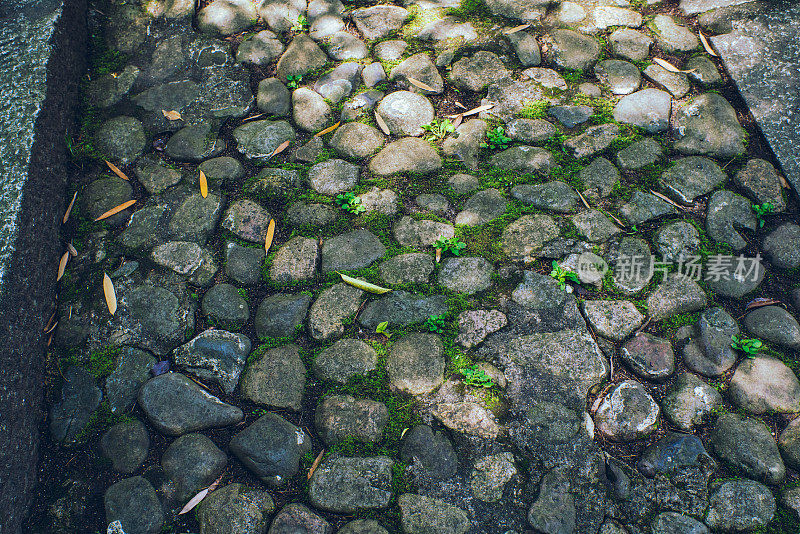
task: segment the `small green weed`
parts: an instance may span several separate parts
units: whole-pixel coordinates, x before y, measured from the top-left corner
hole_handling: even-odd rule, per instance
[[[759,228],[763,227],[765,223],[764,217],[775,212],[774,206],[771,203],[767,202],[762,204],[753,204],[752,207],[753,210],[757,219]]]
[[[454,126],[448,118],[441,121],[435,119],[429,124],[421,126],[427,133],[424,138],[429,141],[437,141],[441,140],[449,134],[454,132],[455,130]]]
[[[387,332],[388,325],[388,321],[384,321],[384,322],[379,323],[376,328],[376,333],[379,334],[383,334],[387,339],[391,338],[392,334]]]
[[[760,351],[763,346],[763,342],[761,340],[754,338],[742,338],[735,335],[731,338],[732,340],[731,347],[737,350],[744,352],[749,358],[753,358]]]
[[[425,320],[424,327],[428,329],[428,331],[438,333],[443,333],[445,326],[445,315],[431,315]]]
[[[568,280],[576,283],[580,283],[580,279],[578,278],[577,274],[560,266],[556,260],[552,260],[552,268],[550,276],[556,280],[561,288],[565,290],[567,289],[566,282]]]
[[[487,142],[481,144],[481,147],[495,149],[506,149],[512,141],[512,139],[506,136],[505,133],[504,127],[498,125],[496,128],[487,131]]]
[[[300,14],[297,19],[292,26],[291,30],[295,32],[303,32],[308,30],[309,26],[309,22],[306,16],[302,14]]]
[[[490,388],[494,386],[494,382],[492,380],[477,364],[474,364],[464,368],[460,371],[464,377],[464,383],[467,385],[486,388]]]
[[[449,238],[439,237],[434,244],[435,248],[440,250],[444,253],[445,252],[449,252],[455,256],[460,256],[462,250],[466,247],[466,243],[459,241],[458,237]]]
[[[351,192],[340,194],[336,196],[335,200],[342,210],[354,214],[359,214],[364,212],[366,208],[361,204],[361,199]]]
[[[296,89],[303,80],[303,75],[287,75],[287,82],[286,86],[290,89]]]

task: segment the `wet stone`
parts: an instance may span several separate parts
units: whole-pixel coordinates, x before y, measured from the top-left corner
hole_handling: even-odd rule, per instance
[[[732,402],[750,414],[773,413],[795,413],[800,412],[800,383],[793,371],[778,359],[767,356],[757,356],[742,361],[731,379],[727,393]]]
[[[273,260],[269,271],[271,279],[280,282],[290,282],[300,280],[307,280],[313,278],[316,272],[319,253],[319,246],[317,240],[300,236],[296,236],[279,248]]]
[[[292,336],[303,323],[306,317],[311,300],[311,296],[305,293],[294,294],[288,293],[280,293],[266,297],[260,304],[254,320],[254,326],[257,336],[261,338],[267,337],[280,338]]]
[[[679,375],[675,383],[670,387],[661,403],[662,409],[666,417],[680,429],[689,432],[695,427],[706,423],[711,419],[712,415],[722,404],[722,397],[715,387],[711,386],[692,373],[684,373]]]
[[[396,389],[414,395],[429,393],[443,382],[445,363],[443,357],[443,347],[441,339],[434,334],[420,333],[412,333],[399,340],[391,347],[387,360],[387,370],[391,386]]]
[[[276,508],[268,492],[258,489],[250,488],[238,483],[232,483],[222,487],[207,495],[197,507],[196,516],[202,532],[217,534],[261,534],[266,531],[269,524],[269,519]]]
[[[762,245],[762,249],[773,265],[781,269],[792,269],[800,267],[800,226],[790,223],[784,223],[776,229],[769,233],[764,240]]]
[[[711,442],[716,453],[724,462],[743,472],[748,476],[772,484],[778,484],[783,481],[786,473],[785,468],[774,439],[768,427],[762,422],[756,419],[742,417],[736,414],[729,413],[720,415],[711,432]]]
[[[242,431],[233,436],[230,443],[230,451],[250,470],[266,484],[273,487],[282,486],[298,472],[300,459],[312,449],[311,438],[302,430],[278,415],[269,413],[262,416]],[[277,516],[272,525],[273,531],[279,522]],[[288,533],[296,531],[283,530]]]
[[[675,357],[671,343],[667,340],[659,338],[646,333],[638,333],[620,349],[620,354],[623,359],[640,378],[658,381],[662,381],[671,376],[675,369]]]
[[[529,509],[527,517],[529,522],[537,530],[545,532],[576,532],[576,518],[577,512],[573,495],[568,491],[570,485],[566,474],[559,470],[550,470],[542,479],[539,490],[539,495]]]
[[[367,305],[359,316],[359,323],[370,329],[376,328],[381,322],[388,321],[391,326],[405,326],[411,324],[423,322],[431,315],[444,315],[447,311],[446,297],[439,295],[425,296],[412,294],[402,290],[398,290],[370,302]]]
[[[201,434],[186,434],[173,441],[163,454],[161,464],[170,486],[168,491],[177,502],[184,502],[191,498],[199,491],[207,487],[221,475],[227,464],[227,455],[222,451],[207,437]]]
[[[293,534],[300,532],[311,534],[333,534],[333,528],[328,522],[305,506],[298,503],[292,503],[285,506],[275,517],[271,525],[269,534]]]
[[[620,168],[628,171],[635,170],[639,170],[660,160],[664,156],[664,151],[660,144],[651,138],[645,138],[633,143],[624,149],[617,153],[616,161]]]
[[[132,188],[129,182],[116,177],[108,178],[102,178],[92,181],[85,189],[82,195],[81,203],[86,210],[88,217],[94,220],[113,208],[132,199]],[[124,224],[130,217],[130,208],[103,220],[111,227],[118,227]]]
[[[499,330],[508,324],[507,316],[498,310],[472,310],[463,312],[457,317],[459,332],[455,342],[467,348],[473,347],[479,344],[489,335]]]
[[[243,167],[239,161],[231,157],[225,156],[210,159],[205,161],[198,166],[198,169],[204,173],[209,183],[229,185],[240,180],[246,175]]]
[[[393,460],[385,456],[364,458],[356,457],[332,457],[322,462],[309,480],[309,500],[316,508],[339,513],[352,513],[364,510],[387,508],[391,496]]]
[[[200,162],[206,159],[217,156],[225,149],[225,141],[218,139],[211,123],[207,121],[196,125],[186,126],[171,136],[166,145],[165,152],[168,156],[178,161],[195,162]]]
[[[492,284],[491,276],[494,272],[492,265],[482,257],[457,257],[455,258],[448,258],[442,262],[442,266],[438,276],[438,283],[450,290],[470,295],[488,289]]]
[[[265,351],[262,356],[248,364],[241,378],[241,396],[258,404],[290,409],[296,411],[300,411],[306,380],[306,369],[300,358],[299,347],[293,343]]]
[[[222,327],[228,327],[232,329],[240,329],[249,319],[249,307],[248,303],[240,294],[235,286],[228,284],[217,284],[207,291],[203,297],[202,304],[202,311],[213,323]]]
[[[598,157],[585,167],[580,170],[578,176],[588,191],[595,192],[601,197],[605,197],[611,194],[616,184],[620,182],[621,177],[619,171],[610,161],[603,157]]]
[[[127,411],[135,404],[139,388],[150,378],[150,370],[156,362],[155,358],[148,352],[130,347],[122,347],[116,358],[114,368],[110,375],[105,379],[105,398],[112,413],[117,414]]]
[[[775,499],[771,491],[763,485],[755,481],[746,479],[738,479],[725,482],[710,496],[708,510],[705,516],[705,522],[713,529],[718,529],[724,532],[740,532],[766,526],[773,519],[776,509]]]
[[[177,366],[198,377],[218,383],[227,394],[232,394],[238,383],[239,377],[251,348],[251,342],[246,336],[216,329],[210,329],[201,333],[186,344],[179,347],[173,352],[173,360]]]
[[[611,390],[604,398],[595,414],[595,420],[598,430],[614,441],[631,441],[646,437],[656,431],[660,410],[659,406],[642,385],[632,380],[626,380],[621,383]]]
[[[407,431],[403,438],[400,454],[403,461],[423,471],[425,475],[434,480],[446,480],[452,478],[456,473],[458,465],[458,460],[452,444],[445,434],[440,431],[434,432],[428,425],[418,425]]]
[[[360,306],[364,292],[347,284],[339,283],[322,292],[312,306],[309,312],[308,321],[308,331],[315,340],[326,340],[340,337],[344,332],[344,320],[357,312]]]
[[[634,92],[641,86],[641,74],[638,68],[631,63],[619,60],[604,60],[595,65],[594,72],[601,84],[608,86],[615,95],[626,95]]]
[[[766,306],[751,311],[745,316],[744,325],[747,331],[755,337],[797,350],[800,349],[800,326],[795,318],[788,311],[776,306]]]
[[[136,471],[143,463],[148,453],[150,445],[150,439],[145,425],[137,419],[117,424],[104,433],[100,441],[100,448],[104,456],[111,461],[115,471],[126,474],[130,474]]]
[[[156,263],[168,268],[181,275],[187,276],[191,284],[203,287],[209,285],[217,271],[218,267],[211,252],[194,243],[182,241],[172,241],[154,247],[151,253],[151,259]]]
[[[464,203],[463,210],[455,217],[455,225],[479,226],[499,217],[505,213],[507,206],[507,202],[499,190],[490,188],[480,191],[472,196]]]
[[[73,442],[91,420],[93,412],[99,407],[103,392],[96,385],[94,376],[80,366],[72,366],[65,373],[64,383],[61,389],[60,401],[51,407],[49,417],[49,427],[53,438],[57,441]]]
[[[157,534],[161,531],[164,520],[164,515],[160,501],[151,483],[142,477],[135,477],[127,478],[115,483],[106,490],[104,497],[105,518],[108,523],[118,521],[124,526],[126,534]]]
[[[645,449],[636,465],[639,470],[646,476],[653,477],[658,473],[673,476],[677,470],[687,467],[702,467],[702,462],[712,461],[698,437],[691,435],[670,432]]]
[[[564,182],[557,181],[553,181],[542,184],[530,185],[526,184],[514,186],[511,191],[512,196],[536,208],[565,213],[574,212],[579,201],[577,195],[572,188]]]
[[[236,282],[243,285],[252,285],[258,283],[261,279],[261,266],[265,256],[262,248],[250,247],[246,247],[235,243],[229,242],[225,248],[225,271],[226,275]]]
[[[143,385],[138,394],[138,402],[151,424],[159,431],[168,435],[175,436],[208,428],[222,427],[238,423],[244,416],[239,408],[223,402],[183,375],[176,373],[166,373],[151,379]]]
[[[631,301],[586,301],[582,304],[582,310],[587,321],[598,334],[615,341],[620,341],[626,338],[644,323],[644,317]]]
[[[377,353],[372,347],[362,341],[354,339],[342,339],[322,351],[315,359],[312,365],[313,372],[317,378],[341,384],[346,383],[351,377],[365,375],[376,368],[377,362]]]

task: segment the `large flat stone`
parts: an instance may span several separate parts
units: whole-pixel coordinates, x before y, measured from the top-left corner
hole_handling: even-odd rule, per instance
[[[746,24],[737,24],[731,33],[711,37],[712,42],[722,58],[724,66],[734,81],[760,128],[773,150],[787,178],[797,190],[800,186],[800,160],[796,148],[800,143],[800,92],[797,87],[800,76],[800,42],[797,38],[797,29],[800,24],[800,4],[776,4],[754,18]]]

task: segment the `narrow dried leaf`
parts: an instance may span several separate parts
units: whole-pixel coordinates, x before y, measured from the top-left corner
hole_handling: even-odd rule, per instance
[[[438,248],[436,248],[435,251],[435,259],[436,263],[439,263],[441,260],[442,253],[442,249]]]
[[[746,309],[748,310],[761,307],[779,304],[783,304],[781,301],[769,298],[765,298],[757,298],[748,303]]]
[[[581,193],[581,192],[576,189],[577,190],[575,190],[582,202],[587,209],[591,209],[590,206],[585,198]]]
[[[467,110],[466,106],[465,106],[458,101],[454,101],[455,106],[461,109]]]
[[[246,122],[261,117],[265,115],[264,113],[261,113],[254,115],[243,119],[242,122]]]
[[[291,142],[292,141],[288,140],[280,144],[273,152],[269,157],[268,159],[273,157],[278,154],[279,154],[288,148]]]
[[[668,197],[651,189],[650,191],[653,195],[678,208],[682,210],[683,210],[687,209],[685,207],[675,202]]]
[[[193,509],[207,496],[210,491],[208,487],[199,492],[193,497],[187,503],[180,511],[178,515],[182,515],[187,513]]]
[[[275,220],[271,219],[268,225],[267,233],[265,239],[264,248],[265,246],[265,254],[268,254],[272,244],[274,236],[275,228]]]
[[[517,26],[505,31],[504,34],[509,35],[520,31],[526,29],[532,25],[529,23]]]
[[[307,479],[310,479],[322,460],[325,452],[324,448],[320,452],[315,459],[310,468],[307,474]]]
[[[605,213],[610,216],[616,222],[622,227],[626,227],[628,226],[624,223],[618,218],[612,214],[607,212]]]
[[[98,217],[95,222],[105,219],[122,211],[135,204],[136,200],[135,199],[126,202],[115,207],[109,210]]]
[[[104,273],[103,283],[103,287],[105,299],[110,313],[114,315],[117,309],[117,300],[115,291],[113,283],[107,273]]]
[[[169,111],[165,110],[162,109],[162,115],[169,120],[173,121],[182,119],[182,115],[177,111],[173,110]]]
[[[104,160],[105,162],[112,172],[122,179],[128,181],[129,181],[129,179],[127,175],[123,172],[116,166],[107,160]]]
[[[666,70],[674,73],[678,73],[682,72],[682,71],[667,61],[657,57],[653,57],[653,62],[657,64]]]
[[[780,174],[778,174],[778,176],[782,186],[783,187],[787,189],[791,189],[791,187],[790,185],[784,176]]]
[[[702,43],[706,51],[710,55],[714,57],[718,57],[718,55],[712,48],[710,44],[707,39],[702,32],[699,32],[699,36]]]
[[[63,277],[70,255],[69,250],[62,255],[60,260],[57,275],[57,282]]]
[[[208,184],[207,179],[203,171],[201,169],[199,172],[199,185],[201,194],[204,199],[208,196]]]
[[[72,257],[76,257],[78,253],[72,243],[70,243],[67,245],[68,251]]]
[[[465,117],[477,114],[484,111],[494,108],[494,104],[486,104],[465,112],[461,114]],[[459,115],[449,115],[448,118],[454,118]]]
[[[48,334],[55,330],[58,325],[59,322],[58,321],[54,321],[56,322],[45,331],[45,334]]]
[[[63,217],[62,223],[66,223],[69,218],[70,215],[74,205],[77,195],[77,191],[76,191],[73,196],[67,208]]]
[[[44,329],[45,333],[49,332],[50,327],[51,327],[56,316],[57,311],[54,311],[50,317]]]
[[[325,129],[315,134],[314,137],[321,137],[335,130],[340,126],[341,122],[342,121],[338,122],[332,126]]]
[[[424,90],[432,92],[436,92],[436,90],[432,87],[431,86],[413,78],[407,76],[407,80],[413,85]]]
[[[463,121],[463,115],[459,114],[454,120],[452,124],[454,129],[458,128],[461,124]]]
[[[343,274],[336,271],[340,276],[344,282],[352,286],[367,292],[378,294],[383,294],[392,291],[391,289],[384,288],[359,279],[353,278]]]
[[[389,135],[390,135],[390,131],[386,123],[379,113],[375,112],[375,116],[376,122],[381,130],[382,130],[384,134]]]

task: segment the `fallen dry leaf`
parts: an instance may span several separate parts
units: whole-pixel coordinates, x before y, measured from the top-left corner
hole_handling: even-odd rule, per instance
[[[63,217],[62,223],[66,223],[70,215],[74,205],[77,195],[77,191],[76,191],[73,196],[71,201],[68,206]]]
[[[115,291],[113,283],[107,273],[104,273],[103,284],[103,289],[105,298],[110,314],[114,315],[117,309],[117,300]]]
[[[694,72],[696,69],[683,70],[679,69],[667,61],[660,58],[654,57],[652,62],[654,62],[666,70],[670,72],[677,73],[687,73]]]
[[[275,220],[271,219],[268,225],[267,233],[265,239],[264,248],[265,246],[265,254],[268,254],[272,244],[274,236],[275,228]]]
[[[63,277],[70,255],[69,251],[66,251],[62,256],[60,260],[57,275],[57,282]]]
[[[370,293],[379,294],[383,294],[392,291],[391,289],[381,287],[363,280],[348,276],[337,271],[343,281],[349,285]]]
[[[459,127],[463,121],[463,115],[459,114],[454,120],[452,124],[453,128],[455,129]]]
[[[435,259],[436,263],[439,263],[441,260],[442,253],[442,249],[438,248],[436,248],[435,251]]]
[[[76,257],[77,255],[78,254],[76,249],[71,242],[67,244],[68,252],[69,252],[71,256]]]
[[[116,166],[107,160],[104,160],[108,167],[119,177],[124,180],[129,181],[129,179],[127,175],[123,172]]]
[[[180,511],[177,515],[182,515],[189,512],[197,506],[209,493],[214,491],[217,487],[221,481],[224,475],[224,472],[221,476],[208,487],[204,489],[199,492],[193,497],[187,503]]]
[[[783,187],[787,189],[791,189],[791,187],[787,180],[786,179],[782,174],[778,174],[778,176],[782,186]]]
[[[174,110],[169,111],[165,110],[162,109],[162,113],[166,119],[173,121],[176,120],[180,120],[182,119],[182,115],[178,112]]]
[[[242,119],[242,122],[246,122],[261,117],[265,115],[264,113],[261,113]]]
[[[766,306],[782,304],[782,302],[778,300],[767,298],[760,297],[752,300],[753,301],[749,302],[746,308],[748,310],[762,307]]]
[[[390,135],[390,131],[387,125],[384,120],[380,115],[379,113],[375,112],[375,116],[376,122],[385,135]]]
[[[338,122],[332,126],[325,129],[315,134],[314,137],[321,137],[335,130],[340,126],[341,122],[340,120],[339,122]]]
[[[97,218],[95,222],[102,220],[118,213],[122,211],[135,204],[137,200],[130,200],[113,208],[104,213]]]
[[[455,106],[461,109],[467,110],[466,106],[465,106],[458,101],[454,101]]]
[[[624,223],[618,218],[612,214],[608,212],[604,212],[608,215],[613,219],[622,227],[626,227],[628,226]]]
[[[201,194],[204,199],[208,196],[208,184],[207,179],[203,171],[199,169],[199,185]]]
[[[702,43],[705,49],[710,55],[714,57],[718,57],[718,54],[714,51],[710,45],[710,44],[702,32],[699,32],[699,36]]]
[[[524,24],[517,26],[505,31],[504,34],[509,35],[518,32],[527,28],[531,26],[531,23],[526,23],[528,24]]]
[[[273,151],[268,158],[269,159],[282,152],[288,148],[291,143],[291,140],[287,140],[282,143]]]
[[[465,112],[461,114],[465,117],[477,114],[484,111],[494,108],[494,104],[486,104]],[[457,115],[449,115],[448,118],[453,118],[457,117]]]
[[[424,90],[432,92],[436,92],[436,90],[432,87],[420,81],[410,77],[407,77],[407,80],[413,85]]]
[[[685,207],[673,201],[673,200],[666,196],[651,189],[650,190],[651,194],[672,205],[682,210],[683,210],[687,209]]]
[[[324,448],[320,452],[315,459],[310,468],[307,474],[307,479],[310,479],[322,460],[325,452]]]
[[[582,202],[587,209],[591,209],[590,206],[585,198],[581,193],[581,192],[576,189],[577,190],[575,190]]]

